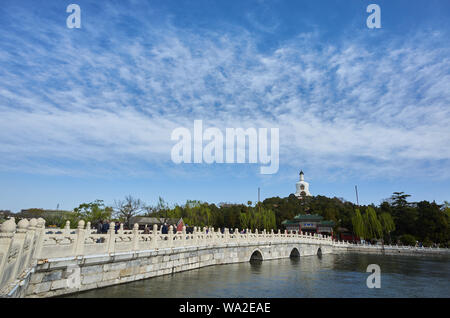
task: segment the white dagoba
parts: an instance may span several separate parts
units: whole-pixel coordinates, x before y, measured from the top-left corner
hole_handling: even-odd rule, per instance
[[[309,191],[309,183],[305,181],[304,180],[304,175],[303,171],[300,171],[300,181],[296,183],[296,191],[295,196],[299,198],[300,199],[303,197],[307,196],[311,196],[311,195]]]

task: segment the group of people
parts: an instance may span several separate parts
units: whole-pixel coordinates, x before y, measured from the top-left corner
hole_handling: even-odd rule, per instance
[[[107,234],[110,228],[110,222],[107,220],[100,220],[97,224],[97,234]],[[165,222],[161,227],[161,234],[168,234],[170,226]],[[188,234],[192,234],[194,230],[194,227],[192,227],[187,224],[186,225],[186,233]],[[120,229],[120,224],[117,220],[115,223],[114,230],[115,228],[115,234],[117,234],[119,229]],[[150,233],[150,229],[147,225],[144,229],[144,234],[148,234]],[[174,223],[172,226],[173,228],[173,234],[177,234],[177,227]],[[244,228],[243,230],[239,232],[242,234],[246,234],[246,230]],[[223,235],[224,231],[224,228],[221,228],[220,231]],[[230,234],[234,233],[234,229],[230,229]],[[210,228],[206,228],[206,233],[208,233]]]
[[[106,221],[100,220],[98,224],[97,225],[97,234],[107,234],[110,228],[110,222]],[[117,220],[115,223],[114,230],[115,228],[115,234],[117,234],[119,229],[120,229],[120,224]]]
[[[162,225],[161,230],[161,234],[168,234],[169,232],[169,226],[166,222]],[[173,234],[176,234],[177,232],[177,227],[176,225],[172,225],[173,229]]]
[[[169,225],[166,223],[164,223],[161,227],[161,234],[168,234],[169,232]],[[144,234],[149,234],[150,232],[150,227],[149,227],[146,225],[144,229]],[[173,233],[176,234],[177,232],[177,227],[176,225],[172,225],[173,227]],[[186,224],[186,231],[188,231],[188,228]]]

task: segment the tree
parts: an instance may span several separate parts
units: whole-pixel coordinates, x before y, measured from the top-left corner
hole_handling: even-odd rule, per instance
[[[417,221],[418,225],[415,234],[416,238],[422,242],[426,240],[431,241],[435,243],[444,243],[450,240],[450,234],[449,219],[447,215],[442,211],[442,207],[434,202],[431,203],[427,201],[421,201],[416,204],[416,208],[418,215]]]
[[[247,229],[248,227],[249,229],[249,220],[248,213],[241,213],[240,216],[240,224],[241,228]]]
[[[416,242],[416,238],[413,236],[409,234],[405,234],[400,237],[400,241],[401,241],[403,245],[411,246],[415,246]]]
[[[375,211],[373,207],[369,205],[364,216],[366,230],[365,230],[367,238],[381,238],[383,233],[382,232],[382,227],[378,219]]]
[[[442,206],[443,211],[447,216],[448,217],[450,218],[450,202],[446,201],[444,201],[443,208]]]
[[[390,198],[391,208],[393,220],[395,222],[396,228],[393,234],[396,237],[406,234],[416,233],[420,225],[417,221],[418,217],[418,212],[414,205],[410,203],[406,200],[410,195],[405,194],[402,192],[394,192],[392,197]]]
[[[406,199],[412,195],[404,194],[404,192],[394,192],[390,199],[390,200],[392,204],[395,208],[404,207],[408,206],[409,204]]]
[[[112,207],[106,207],[102,200],[97,200],[90,203],[83,203],[73,210],[81,220],[82,219],[87,222],[91,222],[91,224],[96,224],[102,220],[106,220],[110,219],[113,211]]]
[[[130,219],[135,216],[143,212],[144,208],[144,204],[140,199],[136,199],[129,195],[122,201],[116,201],[114,210],[116,217],[123,221],[128,226],[126,227],[131,228]]]
[[[390,214],[386,212],[384,212],[380,214],[379,219],[382,229],[384,235],[387,236],[388,236],[390,242],[390,233],[395,230],[395,225],[393,220]]]
[[[155,217],[158,218],[159,222],[161,223],[165,223],[170,218],[169,214],[171,210],[168,203],[160,196],[159,195],[158,202],[155,207],[150,205],[144,207],[144,210],[146,210],[145,216]]]
[[[365,228],[363,218],[358,208],[357,210],[356,208],[354,217],[352,219],[353,231],[355,235],[361,238],[361,239],[365,237]]]

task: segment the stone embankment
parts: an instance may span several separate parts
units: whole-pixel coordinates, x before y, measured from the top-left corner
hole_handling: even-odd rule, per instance
[[[387,255],[397,255],[420,256],[450,256],[450,249],[444,248],[418,247],[405,246],[391,245],[377,245],[355,244],[349,244],[347,245],[338,245],[333,247],[333,252],[336,253],[354,252],[357,253],[378,254]]]

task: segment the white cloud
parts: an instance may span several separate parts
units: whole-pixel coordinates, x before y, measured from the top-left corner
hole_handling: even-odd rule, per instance
[[[203,119],[206,126],[227,127],[279,127],[281,135],[280,163],[285,165],[319,167],[325,170],[338,167],[344,171],[370,176],[375,169],[395,176],[428,163],[427,173],[434,176],[449,178],[448,163],[450,159],[450,62],[449,47],[442,34],[417,34],[409,40],[389,39],[375,39],[381,43],[376,51],[371,51],[365,40],[358,36],[336,46],[322,43],[318,33],[302,35],[270,52],[262,52],[257,49],[257,41],[247,31],[218,34],[204,31],[200,34],[166,25],[156,28],[145,21],[139,22],[148,26],[142,34],[129,38],[121,34],[111,33],[108,25],[94,30],[86,29],[83,37],[76,37],[65,31],[58,31],[50,22],[45,31],[33,33],[33,38],[21,37],[6,30],[0,30],[1,37],[9,40],[11,44],[0,43],[0,169],[30,170],[30,160],[37,158],[42,161],[34,172],[42,172],[45,166],[50,171],[53,159],[74,161],[83,164],[99,161],[130,173],[136,160],[160,165],[170,160],[171,130],[178,126],[192,127],[194,119]],[[74,170],[61,164],[53,173],[70,173]],[[102,39],[109,43],[105,50]]]

